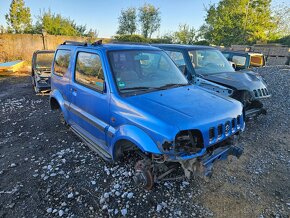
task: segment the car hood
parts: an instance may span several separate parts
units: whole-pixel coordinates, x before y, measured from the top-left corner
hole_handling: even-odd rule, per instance
[[[193,129],[198,128],[202,130],[203,127],[208,129],[208,125],[214,125],[220,122],[237,117],[237,115],[242,115],[242,107],[241,103],[233,99],[220,95],[215,94],[212,92],[197,86],[190,85],[190,86],[175,88],[148,93],[130,97],[126,100],[129,105],[130,103],[130,108],[138,108],[139,114],[147,114],[150,116],[145,116],[145,122],[153,117],[158,119],[169,125],[176,126],[181,130]]]
[[[215,74],[204,76],[204,79],[227,86],[228,87],[239,90],[247,90],[252,91],[256,89],[261,89],[266,88],[266,85],[262,78],[262,77],[251,71],[247,70],[241,70],[243,71],[233,72],[226,72]]]

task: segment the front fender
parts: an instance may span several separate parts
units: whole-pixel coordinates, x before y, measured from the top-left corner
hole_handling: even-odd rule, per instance
[[[111,140],[112,153],[114,154],[116,143],[121,140],[126,140],[130,141],[136,145],[142,152],[145,152],[157,154],[162,154],[153,140],[144,131],[137,127],[132,125],[122,125],[117,130],[114,135],[114,137],[112,141]]]
[[[56,90],[53,90],[50,94],[49,100],[50,104],[50,107],[52,103],[52,99],[55,99],[58,103],[65,119],[66,121],[68,117],[68,113],[67,108],[65,105],[65,101],[62,95],[59,91],[55,89]]]

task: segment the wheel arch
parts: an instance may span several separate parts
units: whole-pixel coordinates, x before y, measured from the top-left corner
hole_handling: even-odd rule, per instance
[[[113,159],[115,160],[117,156],[116,157],[119,147],[122,146],[127,143],[130,143],[135,146],[141,151],[144,153],[148,153],[161,154],[161,153],[156,144],[149,135],[144,132],[144,131],[137,127],[132,125],[124,125],[119,128],[114,135],[114,137],[111,143],[111,150]]]
[[[59,91],[57,90],[53,90],[50,95],[49,100],[51,110],[61,110],[61,112],[62,112],[65,119],[66,120],[67,120],[68,114],[67,110],[65,106],[65,101],[63,97]]]

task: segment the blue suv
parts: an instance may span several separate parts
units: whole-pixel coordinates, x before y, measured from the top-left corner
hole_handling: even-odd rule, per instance
[[[60,110],[65,121],[71,128],[88,146],[99,154],[105,159],[115,161],[120,159],[132,151],[140,155],[140,160],[136,161],[134,181],[147,189],[151,189],[154,183],[159,180],[165,179],[174,171],[183,167],[184,176],[189,177],[194,174],[205,175],[211,175],[213,162],[218,159],[226,159],[229,155],[240,156],[243,150],[238,144],[237,140],[238,136],[245,126],[243,114],[243,108],[241,103],[228,97],[216,94],[201,87],[189,84],[187,80],[178,68],[166,53],[160,49],[153,46],[120,44],[103,44],[99,41],[91,44],[75,42],[66,42],[59,46],[56,51],[52,67],[50,105],[53,110]]]

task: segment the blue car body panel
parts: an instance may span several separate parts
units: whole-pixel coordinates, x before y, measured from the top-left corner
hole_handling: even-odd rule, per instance
[[[200,87],[193,85],[151,92],[133,96],[124,97],[119,94],[111,71],[110,64],[107,57],[107,52],[115,50],[134,50],[138,49],[147,50],[161,50],[152,46],[120,45],[114,45],[86,46],[78,46],[62,45],[57,49],[63,49],[71,51],[70,63],[67,71],[63,77],[56,76],[52,67],[52,91],[50,97],[58,102],[68,124],[92,141],[96,141],[99,146],[110,155],[111,159],[115,158],[116,145],[122,140],[127,140],[133,143],[142,151],[146,153],[159,154],[166,154],[169,160],[185,160],[197,157],[205,154],[207,148],[243,130],[245,126],[241,103],[235,100],[221,95],[215,94]],[[76,56],[79,51],[83,51],[100,55],[105,79],[105,92],[98,92],[79,84],[74,80],[75,64]],[[193,155],[189,155],[183,154],[177,155],[172,151],[165,153],[162,148],[162,144],[166,142],[174,143],[175,138],[178,133],[183,130],[193,130],[198,129],[202,134],[204,142],[204,148],[199,152]],[[237,119],[239,116],[239,125],[232,126],[229,132],[211,140],[209,138],[209,130],[212,126],[217,132],[217,126]]]

